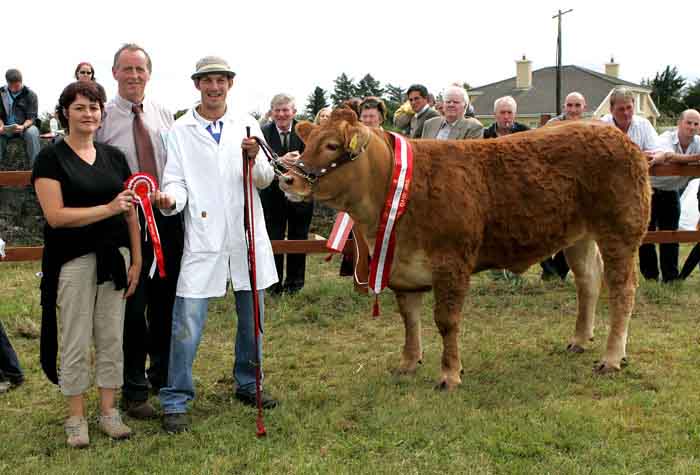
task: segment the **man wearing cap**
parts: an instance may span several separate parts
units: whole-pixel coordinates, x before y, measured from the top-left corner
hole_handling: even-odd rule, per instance
[[[0,163],[3,159],[8,140],[14,137],[20,137],[24,140],[26,152],[32,165],[40,150],[39,131],[36,125],[38,114],[38,99],[36,94],[24,84],[21,72],[16,69],[8,69],[5,75],[7,86],[0,88]]]
[[[238,319],[234,355],[233,375],[236,387],[234,396],[245,404],[256,405],[256,368],[262,361],[262,330],[256,347],[253,313],[253,297],[248,273],[247,250],[243,224],[244,186],[242,175],[244,160],[254,159],[252,179],[256,189],[263,189],[272,182],[275,173],[254,140],[246,137],[246,127],[250,127],[251,136],[261,137],[262,133],[256,119],[227,106],[226,99],[235,75],[223,58],[208,56],[198,62],[192,78],[201,96],[201,102],[177,120],[167,137],[168,159],[164,172],[162,192],[155,193],[154,202],[164,215],[183,213],[185,224],[185,243],[174,309],[168,383],[159,393],[164,414],[163,427],[168,432],[180,432],[188,429],[187,404],[195,398],[192,368],[207,316],[209,298],[225,296],[229,280],[233,289]],[[253,203],[257,285],[261,325],[264,311],[264,289],[276,283],[277,279],[271,244],[266,231],[263,212],[258,193],[253,193]],[[263,393],[263,408],[273,408],[278,402]]]
[[[123,343],[124,355],[124,381],[121,405],[127,415],[140,419],[152,418],[157,414],[148,400],[149,388],[156,393],[167,381],[172,312],[183,244],[183,232],[181,216],[168,217],[154,213],[164,256],[166,276],[162,279],[154,267],[154,252],[143,214],[139,213],[141,228],[141,246],[143,258],[142,273],[137,289],[127,302],[124,325]],[[132,173],[143,172],[151,174],[160,184],[167,159],[165,138],[173,122],[173,114],[166,108],[146,96],[145,91],[153,68],[150,57],[143,48],[135,44],[124,44],[114,55],[112,74],[118,85],[118,93],[105,107],[105,116],[97,135],[97,140],[120,148],[124,153]],[[151,361],[146,371],[147,354]]]

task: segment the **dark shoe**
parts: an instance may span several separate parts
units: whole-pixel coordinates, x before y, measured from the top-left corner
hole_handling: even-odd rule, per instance
[[[296,294],[300,292],[301,291],[303,287],[295,286],[288,286],[284,288],[284,292],[290,295]]]
[[[171,434],[181,433],[190,430],[191,423],[188,417],[185,413],[173,413],[171,414],[164,414],[162,421],[162,426],[165,431]]]
[[[157,413],[154,407],[147,401],[135,401],[122,398],[120,406],[127,416],[136,419],[145,420],[157,417]]]
[[[253,407],[257,407],[256,393],[251,393],[246,391],[236,390],[235,394],[235,398],[244,404]],[[278,401],[269,396],[263,392],[261,395],[262,403],[262,407],[265,409],[273,409],[279,404]]]
[[[283,287],[278,283],[277,283],[267,289],[267,294],[271,296],[280,296],[283,292]]]

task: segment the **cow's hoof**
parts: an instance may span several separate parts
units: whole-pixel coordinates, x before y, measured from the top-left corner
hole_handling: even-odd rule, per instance
[[[446,381],[442,381],[440,382],[433,388],[437,391],[449,391],[450,389]]]
[[[620,364],[621,368],[624,368],[628,366],[629,364],[628,358],[627,357],[623,357]]]
[[[422,365],[422,360],[418,360],[417,362],[413,363],[401,364],[399,367],[392,370],[392,374],[399,376],[408,375],[415,375],[418,369],[418,365]]]
[[[581,346],[577,344],[571,343],[566,347],[567,352],[579,354],[584,353],[585,349]]]
[[[621,368],[605,362],[596,362],[594,369],[594,373],[601,375],[609,374],[613,374],[619,372]]]
[[[437,391],[444,391],[448,392],[453,390],[457,388],[461,382],[461,381],[450,383],[447,379],[443,379],[433,388]]]

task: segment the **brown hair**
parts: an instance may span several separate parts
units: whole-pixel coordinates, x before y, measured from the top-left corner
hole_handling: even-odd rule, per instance
[[[358,108],[360,115],[362,110],[369,109],[375,109],[380,113],[381,122],[383,122],[385,118],[386,112],[386,107],[384,103],[380,98],[373,96],[368,96],[362,100]]]
[[[76,81],[68,85],[60,95],[58,104],[56,107],[56,114],[62,126],[69,132],[68,119],[65,112],[76,99],[78,95],[84,96],[92,102],[97,102],[104,113],[104,98],[103,93],[98,89],[98,85],[95,81],[87,82]]]
[[[82,66],[87,66],[91,69],[90,79],[94,81],[95,79],[95,70],[91,63],[87,62],[80,62],[77,66],[75,70],[74,75],[76,80],[79,80],[79,72]]]

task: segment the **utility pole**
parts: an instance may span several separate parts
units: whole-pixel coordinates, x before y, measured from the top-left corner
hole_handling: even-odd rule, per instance
[[[556,114],[561,115],[561,81],[562,59],[562,46],[561,21],[563,15],[573,11],[573,9],[563,11],[560,9],[557,14],[552,17],[558,20],[557,52],[556,57]]]

